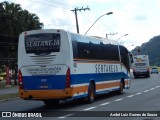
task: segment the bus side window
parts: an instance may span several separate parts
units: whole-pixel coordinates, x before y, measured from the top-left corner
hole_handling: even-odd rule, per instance
[[[76,58],[78,57],[78,52],[77,45],[77,41],[75,40],[72,41],[73,53],[73,57]]]

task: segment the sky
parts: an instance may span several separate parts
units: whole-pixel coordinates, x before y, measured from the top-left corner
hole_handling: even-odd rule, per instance
[[[160,27],[160,13],[159,15],[160,7],[160,0],[6,0],[7,1],[16,3],[21,5],[22,9],[25,9],[32,13],[34,13],[40,18],[40,22],[44,23],[44,29],[49,29],[53,28],[64,29],[75,33],[77,32],[76,27],[75,13],[70,10],[74,10],[75,8],[79,8],[79,9],[88,7],[91,10],[85,10],[77,11],[78,21],[80,34],[84,35],[89,28],[92,24],[93,26],[87,33],[86,35],[91,36],[95,36],[106,37],[107,33],[109,38],[117,41],[125,46],[130,50],[148,41],[155,36],[160,35],[159,31]],[[110,15],[103,15],[109,12],[114,12]],[[98,21],[94,25],[93,24],[98,18]],[[0,2],[4,1],[4,0],[0,0]],[[113,33],[114,35],[108,35]],[[125,34],[129,34],[126,37]]]

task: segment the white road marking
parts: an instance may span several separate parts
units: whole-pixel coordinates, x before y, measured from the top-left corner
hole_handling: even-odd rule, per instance
[[[135,95],[139,95],[145,92],[148,92],[157,88],[159,88],[160,86],[156,86],[155,88],[151,88],[149,90],[146,90],[142,92],[140,92],[133,95],[129,95],[129,96],[127,96],[128,98],[134,97]],[[99,106],[104,106],[110,104],[112,101],[111,102],[102,103],[102,104],[100,104]],[[84,111],[87,111],[96,108],[96,107],[90,107],[90,108],[83,109]],[[113,101],[115,101],[117,102],[125,99],[124,98],[117,99]],[[98,107],[98,106],[97,106]]]
[[[115,101],[120,101],[124,99],[122,98],[114,100]]]
[[[149,90],[145,90],[144,92],[149,92]]]
[[[65,118],[73,115],[75,114],[68,114],[61,117],[57,117],[60,118]]]
[[[66,118],[66,117],[73,116],[74,114],[68,114],[61,117],[58,117],[58,118]],[[159,88],[160,86],[156,86],[155,88],[151,88],[148,90],[143,91],[143,92],[148,92],[157,88]],[[88,111],[88,110],[95,109],[96,107],[89,107],[89,108],[83,109],[84,111]],[[142,92],[137,93],[135,95],[129,95],[129,96],[127,96],[128,97],[131,98],[131,97],[134,97],[135,95],[139,95],[142,94]],[[107,105],[110,104],[111,102],[102,103],[102,104],[100,104],[99,106],[104,106],[104,105]],[[116,99],[116,100],[113,100],[117,102],[123,100],[124,98]],[[98,106],[97,106],[98,107]]]
[[[160,86],[156,86],[155,88],[152,88],[148,90],[142,91],[144,92],[148,92],[155,89],[160,87]],[[95,109],[97,107],[90,107],[82,110],[87,111],[92,109]],[[65,118],[73,115],[75,114],[67,114],[69,115],[65,115],[61,117],[58,118]],[[132,96],[143,94],[140,92],[138,93],[134,94],[136,95],[130,95],[126,97],[130,97],[128,98],[132,97],[134,97]],[[100,104],[100,106],[102,106],[110,104],[112,102],[108,102]],[[125,98],[121,98],[119,99],[113,100],[117,102],[123,100]]]
[[[130,96],[126,96],[129,97],[133,97],[135,95],[128,95]]]
[[[112,102],[110,102],[107,102],[99,105],[103,106],[111,103]]]
[[[139,95],[143,93],[137,93],[134,95]]]
[[[84,109],[82,110],[87,111],[95,108],[97,107],[91,107],[89,108]]]
[[[150,88],[152,89],[148,89],[150,90],[154,90],[156,88]]]

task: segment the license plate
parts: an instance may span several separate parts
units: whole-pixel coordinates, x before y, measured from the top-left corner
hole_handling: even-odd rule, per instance
[[[48,85],[40,85],[41,90],[42,89],[44,89],[48,88]]]

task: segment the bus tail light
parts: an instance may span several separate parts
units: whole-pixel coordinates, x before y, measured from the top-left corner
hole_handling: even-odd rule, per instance
[[[66,74],[66,88],[69,88],[70,86],[70,68],[68,68]]]
[[[21,89],[23,89],[23,81],[22,74],[21,70],[18,71],[18,75],[19,87]]]

